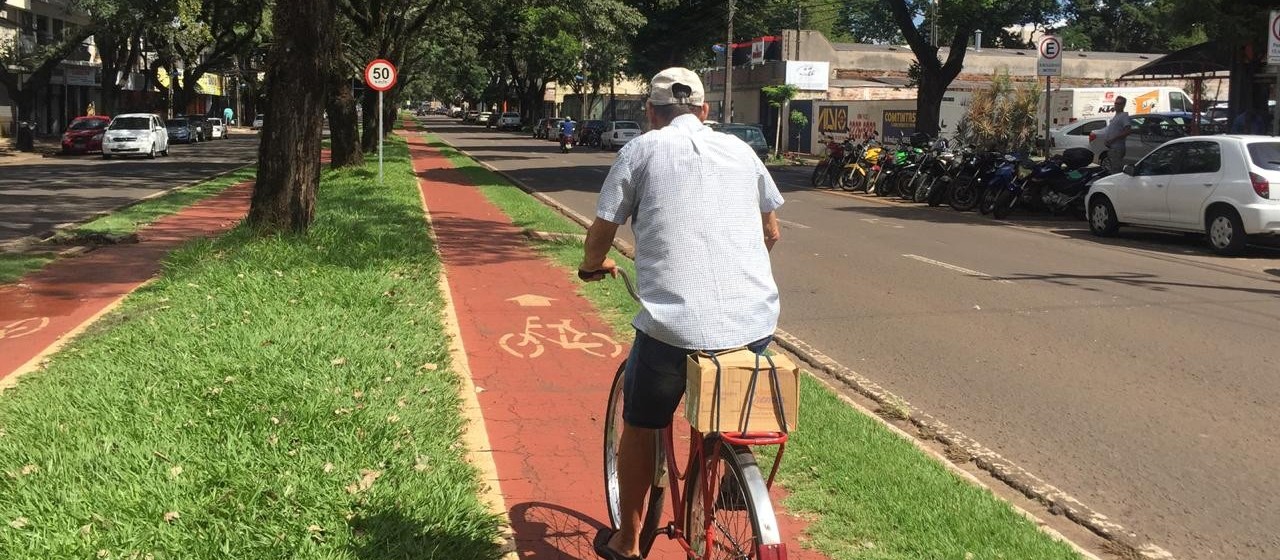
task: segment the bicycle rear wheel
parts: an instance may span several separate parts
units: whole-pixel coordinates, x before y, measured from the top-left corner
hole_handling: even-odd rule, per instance
[[[622,430],[624,426],[623,411],[623,394],[624,374],[626,362],[624,361],[617,370],[610,392],[604,424],[604,473],[607,507],[612,528],[616,530],[620,528],[621,520],[621,510],[618,471],[619,460],[618,453]],[[666,487],[659,483],[666,472],[659,467],[655,472],[654,484],[650,487],[640,534],[640,551],[642,556],[647,556],[658,533],[658,527],[663,511],[663,504],[666,494]],[[665,466],[664,452],[659,437],[655,437],[655,465]]]
[[[685,533],[698,557],[714,560],[738,560],[747,559],[772,560],[785,553],[781,540],[781,535],[764,479],[750,447],[728,444],[717,438],[708,438],[704,443],[704,456],[715,458],[712,468],[710,500],[705,499],[702,493],[703,478],[706,474],[702,464],[694,464],[689,475],[686,490],[689,494],[684,503],[687,509]],[[710,534],[710,555],[706,552]]]

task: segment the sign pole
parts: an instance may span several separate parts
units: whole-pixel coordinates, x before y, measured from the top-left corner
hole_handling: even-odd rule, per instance
[[[383,118],[384,114],[383,107],[383,91],[378,91],[378,124],[379,128],[378,132],[379,146],[379,177],[378,175],[379,184],[382,184],[383,180],[383,143],[384,127]]]
[[[1050,150],[1050,132],[1052,108],[1051,99],[1052,95],[1051,90],[1051,84],[1052,76],[1045,76],[1045,130],[1043,148],[1044,156],[1049,158]]]
[[[395,85],[397,77],[397,70],[391,62],[383,59],[376,59],[368,64],[365,69],[365,81],[369,88],[378,92],[377,108],[378,116],[378,181],[381,185],[383,181],[383,149],[385,128],[384,124],[383,93]]]

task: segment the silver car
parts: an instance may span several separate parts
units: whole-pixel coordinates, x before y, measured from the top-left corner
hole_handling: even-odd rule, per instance
[[[631,140],[641,135],[643,132],[639,124],[634,121],[612,121],[607,124],[605,128],[601,133],[601,149],[610,150],[617,150]]]

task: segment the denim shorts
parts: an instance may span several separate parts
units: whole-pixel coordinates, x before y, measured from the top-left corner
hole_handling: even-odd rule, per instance
[[[673,415],[686,389],[688,356],[699,351],[675,347],[650,337],[638,329],[624,371],[623,401],[623,418],[628,425],[651,429],[663,429],[671,424]],[[763,352],[772,340],[770,336],[746,345],[751,351],[758,353]]]

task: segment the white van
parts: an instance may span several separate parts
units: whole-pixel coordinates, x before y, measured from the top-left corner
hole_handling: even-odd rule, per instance
[[[1162,112],[1193,112],[1193,99],[1178,87],[1090,87],[1088,88],[1064,88],[1053,91],[1050,101],[1051,109],[1050,119],[1053,127],[1061,127],[1078,121],[1096,117],[1109,117],[1115,113],[1114,101],[1116,97],[1122,96],[1128,99],[1127,113],[1134,115]]]

